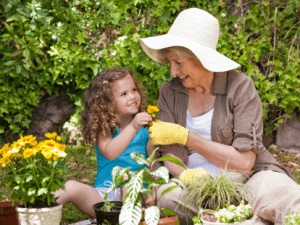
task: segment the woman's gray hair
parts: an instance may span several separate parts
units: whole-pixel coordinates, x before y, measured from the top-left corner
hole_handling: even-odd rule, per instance
[[[161,56],[162,56],[162,59],[166,64],[167,60],[166,56],[172,54],[173,54],[179,57],[180,58],[184,58],[188,57],[190,58],[194,58],[198,59],[194,54],[193,52],[186,48],[178,46],[173,46],[175,47],[171,47],[162,49],[159,51]]]

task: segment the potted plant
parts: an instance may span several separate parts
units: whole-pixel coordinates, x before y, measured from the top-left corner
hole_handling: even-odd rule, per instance
[[[167,168],[163,166],[161,166],[156,169],[154,165],[158,162],[162,162],[168,160],[181,166],[185,167],[183,163],[176,158],[170,156],[166,156],[155,158],[157,147],[147,159],[142,155],[138,153],[131,153],[131,158],[137,163],[146,166],[134,172],[130,171],[130,168],[124,168],[117,166],[112,170],[113,184],[111,189],[120,188],[124,188],[126,193],[123,198],[123,203],[119,218],[119,223],[123,225],[137,225],[144,222],[148,225],[165,224],[160,221],[166,219],[160,216],[160,211],[165,209],[159,209],[157,205],[146,205],[145,201],[147,198],[156,199],[156,188],[163,184],[173,183],[172,182],[169,177],[169,172]],[[172,218],[176,221],[167,224],[177,224],[178,219],[174,211]],[[170,211],[166,210],[164,212],[164,216],[170,215]],[[170,190],[179,186],[175,182],[173,185]]]
[[[288,225],[297,225],[297,224],[299,225],[300,223],[300,213],[294,212],[291,213],[286,216],[285,217],[285,224]]]
[[[251,206],[249,204],[245,204],[243,200],[238,206],[232,205],[228,205],[225,207],[221,209],[217,210],[210,210],[208,209],[200,210],[200,215],[193,218],[193,221],[195,225],[226,225],[230,224],[239,225],[239,224],[248,225],[252,224],[250,220],[249,220],[252,216]]]
[[[185,198],[185,203],[194,205],[199,211],[199,215],[193,219],[197,224],[200,220],[204,225],[213,224],[229,224],[233,223],[237,224],[243,221],[243,224],[246,224],[245,221],[252,217],[251,206],[247,203],[247,199],[249,196],[249,192],[244,184],[242,176],[233,178],[229,176],[226,170],[212,177],[207,174],[197,177],[193,177],[187,184],[187,190]]]
[[[30,135],[21,137],[16,141],[10,144],[5,144],[0,150],[0,164],[4,175],[2,179],[1,185],[11,192],[9,198],[10,199],[21,204],[16,207],[18,215],[19,222],[21,225],[30,223],[34,224],[35,223],[40,224],[37,220],[42,220],[43,224],[60,225],[62,205],[56,204],[56,200],[52,192],[63,187],[65,181],[64,176],[66,171],[65,160],[66,153],[65,152],[66,145],[61,143],[61,136],[58,136],[56,132],[45,134],[47,140],[37,141],[36,136]],[[49,218],[50,220],[48,224],[46,221],[47,213],[50,213]]]
[[[104,201],[102,202],[97,203],[93,206],[94,212],[95,210],[97,224],[100,225],[106,224],[109,225],[118,225],[119,223],[119,217],[122,205],[122,201],[106,201],[107,195],[104,196]]]
[[[16,205],[18,205],[18,202],[16,202],[16,203],[8,199],[10,191],[6,189],[4,189],[4,187],[0,185],[0,224],[18,225],[17,214],[15,208]],[[4,175],[3,171],[1,169],[0,171],[0,177],[3,177]]]
[[[19,204],[17,202],[16,204],[10,200],[5,199],[5,200],[0,201],[0,224],[19,225],[16,211],[15,207]]]

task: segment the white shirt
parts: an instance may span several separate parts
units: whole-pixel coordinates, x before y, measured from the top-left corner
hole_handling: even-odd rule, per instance
[[[191,116],[189,112],[187,112],[186,124],[186,128],[200,136],[208,140],[211,140],[211,123],[214,110],[214,108],[208,112],[200,116],[194,117]],[[188,159],[188,168],[194,168],[201,167],[205,169],[212,176],[213,176],[222,172],[223,170],[206,159],[199,154],[191,150]],[[234,177],[238,175],[239,177],[240,175],[241,174],[234,172],[228,172],[230,176]]]

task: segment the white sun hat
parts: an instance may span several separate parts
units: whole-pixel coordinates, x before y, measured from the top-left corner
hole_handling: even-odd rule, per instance
[[[222,72],[235,69],[241,65],[221,54],[215,49],[219,38],[219,23],[216,18],[207,12],[198,8],[191,8],[182,11],[176,18],[169,30],[167,34],[140,39],[140,43],[143,49],[148,56],[155,61],[162,64],[166,63],[166,59],[161,54],[160,50],[165,48],[177,46],[184,47],[192,51],[206,69],[213,72]]]

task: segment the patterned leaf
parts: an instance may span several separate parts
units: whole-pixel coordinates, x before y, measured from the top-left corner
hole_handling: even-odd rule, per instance
[[[121,225],[138,225],[141,219],[142,215],[142,207],[140,199],[134,202],[129,199],[131,198],[126,198],[121,209],[121,212],[119,216],[119,221]],[[130,217],[130,219],[127,218]]]
[[[137,200],[138,196],[138,195],[140,191],[143,187],[143,176],[144,170],[139,170],[141,171],[137,171],[137,173],[132,175],[130,180],[129,181],[125,186],[127,189],[127,194],[130,201],[135,202]]]
[[[161,167],[160,167],[156,170],[152,172],[151,173],[152,176],[155,176],[161,178],[166,182],[164,183],[168,183],[169,181],[169,172],[167,168],[163,166]]]
[[[125,168],[123,168],[119,166],[115,166],[112,171],[112,179],[114,182],[112,186],[111,187],[112,191],[113,190],[121,183],[123,183],[124,176],[128,174],[130,170],[130,168],[129,167]]]
[[[148,163],[145,158],[144,155],[141,154],[136,152],[132,152],[130,155],[133,160],[134,161],[138,164],[142,165],[146,164],[148,167]]]
[[[160,211],[158,207],[156,206],[152,206],[150,207],[145,209],[145,221],[147,225],[157,225],[160,218]]]

